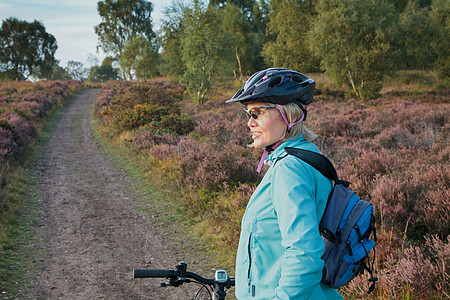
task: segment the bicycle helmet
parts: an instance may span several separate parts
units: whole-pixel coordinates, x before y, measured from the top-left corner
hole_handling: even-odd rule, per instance
[[[295,71],[283,68],[270,68],[253,74],[243,86],[227,103],[234,102],[239,102],[244,104],[251,102],[266,102],[283,105],[293,102],[300,105],[299,106],[311,104],[313,98],[313,94],[315,86],[315,82],[305,75]]]
[[[312,79],[298,72],[283,68],[270,68],[253,74],[243,86],[227,103],[234,102],[238,102],[245,104],[252,102],[266,102],[275,104],[278,108],[283,118],[287,125],[287,129],[284,138],[275,143],[265,148],[257,169],[258,174],[260,172],[268,154],[282,144],[283,139],[287,137],[289,131],[292,126],[306,119],[307,113],[307,109],[302,106],[312,103],[315,83]],[[294,103],[299,106],[304,113],[300,119],[291,123],[287,119],[286,114],[282,106],[289,103]]]

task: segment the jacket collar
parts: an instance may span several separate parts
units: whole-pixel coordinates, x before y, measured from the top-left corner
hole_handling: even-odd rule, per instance
[[[283,142],[280,146],[267,156],[266,161],[274,161],[278,159],[281,156],[285,154],[284,148],[287,147],[298,147],[306,142],[301,134],[297,139],[286,140],[288,141]]]

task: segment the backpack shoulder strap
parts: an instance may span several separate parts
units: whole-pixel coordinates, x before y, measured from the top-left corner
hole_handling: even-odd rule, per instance
[[[286,147],[285,150],[288,154],[293,155],[307,163],[317,170],[324,176],[336,183],[340,180],[339,179],[337,173],[331,161],[325,156],[319,153],[307,150],[296,148],[290,147]]]

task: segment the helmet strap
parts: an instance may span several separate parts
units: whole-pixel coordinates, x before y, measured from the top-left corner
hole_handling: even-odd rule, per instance
[[[280,105],[276,104],[283,118],[287,125],[287,129],[284,137],[277,142],[265,148],[257,168],[257,172],[260,173],[265,161],[268,154],[279,147],[284,141],[283,141],[288,135],[291,127],[296,124],[304,120],[305,114],[303,114],[301,118],[293,123],[288,122],[286,114],[282,105]]]
[[[292,123],[289,123],[288,119],[287,121],[287,116],[285,112],[284,108],[282,105],[276,104],[276,105],[280,112],[282,117],[286,123],[288,127],[287,128],[287,132],[285,137],[286,137],[290,129],[293,125],[297,124],[302,121],[304,120],[306,113],[302,106],[301,108],[304,113],[300,119]]]

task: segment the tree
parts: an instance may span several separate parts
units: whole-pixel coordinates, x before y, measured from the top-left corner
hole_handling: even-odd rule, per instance
[[[271,11],[269,15],[268,30],[269,34],[275,38],[264,45],[262,54],[267,64],[276,67],[284,67],[304,72],[319,71],[320,60],[309,50],[306,33],[310,30],[316,16],[315,8],[317,1],[309,0],[295,0],[291,1],[277,0],[271,1]]]
[[[432,24],[433,32],[433,38],[431,43],[431,47],[432,47],[437,56],[436,66],[439,72],[440,77],[450,83],[450,13],[450,1],[446,0],[433,0],[431,7],[430,16]]]
[[[122,53],[120,60],[120,65],[123,70],[127,73],[130,79],[135,77],[139,79],[154,77],[158,75],[158,55],[156,47],[154,46],[152,42],[141,36],[140,36],[128,41]]]
[[[227,7],[225,6],[232,5],[237,6],[239,9],[248,20],[251,20],[253,7],[255,5],[256,1],[257,0],[230,0],[232,1],[224,0],[210,0],[209,3],[210,6],[214,6],[216,8]]]
[[[322,58],[321,64],[328,76],[338,84],[349,84],[358,98],[365,99],[374,97],[381,88],[383,76],[393,68],[394,64],[391,60],[391,43],[393,39],[393,29],[397,22],[397,15],[393,4],[384,0],[369,0],[365,1],[355,0],[345,0],[339,1],[323,0],[318,2],[317,7],[318,15],[313,27],[307,36],[312,51]]]
[[[229,36],[225,35],[221,28],[220,19],[216,9],[212,7],[207,8],[203,6],[198,0],[194,0],[193,7],[186,9],[183,18],[183,31],[181,40],[182,50],[182,59],[187,68],[182,81],[186,84],[189,91],[194,93],[199,102],[203,103],[206,94],[210,88],[212,79],[214,75],[231,73],[234,48],[230,41]]]
[[[89,79],[90,81],[99,82],[104,82],[108,80],[115,80],[119,78],[117,69],[113,67],[113,62],[114,64],[115,59],[111,57],[106,57],[103,61],[101,66],[93,66],[90,68]]]
[[[424,69],[431,68],[436,60],[436,56],[431,47],[433,36],[431,21],[428,8],[421,8],[415,1],[410,1],[404,9],[403,13],[400,14],[399,18],[397,36],[392,45],[396,54],[398,68],[418,69],[416,68]]]
[[[87,76],[88,71],[85,67],[84,69],[83,63],[76,61],[68,61],[66,69],[70,79],[77,80],[85,79]]]
[[[242,75],[249,75],[258,70],[264,69],[266,66],[261,55],[263,45],[266,41],[266,27],[268,18],[269,8],[268,0],[234,0],[230,1],[222,0],[211,0],[209,3],[210,7],[214,7],[218,9],[219,14],[223,16],[223,30],[228,33],[230,38],[234,40],[235,50],[236,66],[234,72],[236,77],[242,78]]]
[[[54,56],[57,48],[56,40],[53,35],[47,33],[43,24],[37,21],[31,22],[21,21],[15,18],[9,18],[3,21],[0,33],[0,73],[7,79],[12,79],[27,80],[29,76],[33,75],[39,78],[50,78],[52,74],[53,68],[58,64]]]
[[[71,79],[69,74],[67,70],[64,68],[58,65],[56,66],[55,66],[52,72],[52,76],[48,79],[53,80],[67,80]]]
[[[182,2],[178,1],[172,3],[171,6],[167,7],[164,12],[165,17],[162,21],[161,32],[159,39],[159,43],[162,48],[160,69],[162,74],[172,76],[176,76],[181,77],[185,71],[185,66],[182,59],[181,36],[183,29],[183,17],[186,7]]]
[[[143,37],[150,41],[154,41],[156,36],[153,30],[151,14],[153,10],[153,4],[144,0],[107,0],[98,2],[97,8],[102,20],[100,24],[94,27],[96,34],[98,35],[99,43],[98,47],[102,48],[105,53],[109,53],[115,58],[120,59],[127,43],[133,40],[139,36]],[[126,77],[125,71],[123,74]]]
[[[248,36],[250,31],[250,25],[245,16],[240,10],[239,7],[233,4],[227,4],[223,12],[223,27],[225,32],[229,33],[231,39],[234,45],[236,63],[235,72],[235,77],[239,77],[240,80],[243,81],[243,60],[249,61],[245,59],[249,50],[250,45]]]

